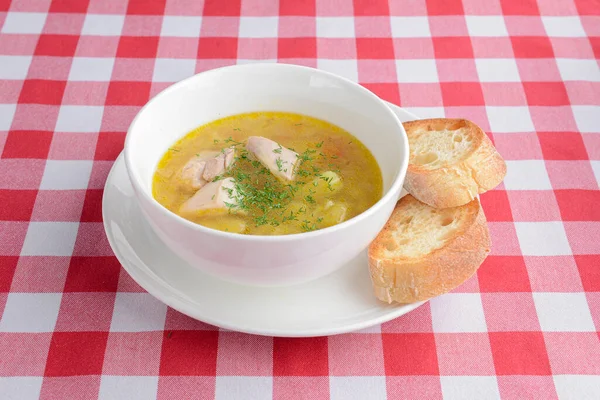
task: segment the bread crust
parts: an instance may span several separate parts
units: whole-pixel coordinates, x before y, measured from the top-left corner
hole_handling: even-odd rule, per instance
[[[376,297],[382,301],[389,303],[395,302],[408,303],[426,300],[448,292],[457,287],[468,279],[475,273],[490,251],[491,241],[484,213],[477,198],[466,205],[467,218],[461,226],[442,247],[418,258],[399,257],[391,258],[384,251],[385,243],[395,228],[397,220],[402,218],[404,203],[417,200],[408,195],[399,201],[390,219],[379,235],[371,244],[368,251],[370,275]]]
[[[497,186],[504,178],[506,174],[506,163],[484,131],[478,126],[470,121],[462,119],[426,119],[407,122],[403,124],[408,136],[417,130],[440,130],[444,129],[453,130],[460,127],[469,131],[473,138],[473,150],[464,155],[459,162],[435,169],[429,169],[421,165],[409,163],[404,185],[405,189],[419,200],[435,208],[446,208],[459,206],[469,203],[479,194],[483,193]]]

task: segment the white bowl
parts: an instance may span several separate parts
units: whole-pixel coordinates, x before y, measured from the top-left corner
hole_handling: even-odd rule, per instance
[[[272,286],[296,284],[319,278],[334,271],[355,257],[369,245],[388,219],[400,194],[408,165],[408,140],[401,123],[394,113],[373,93],[353,82],[329,73],[310,68],[283,64],[251,64],[217,69],[198,74],[171,86],[154,97],[143,107],[133,121],[127,133],[124,152],[127,171],[144,216],[160,239],[174,252],[194,267],[222,279],[244,284]],[[259,111],[284,111],[308,115],[330,122],[347,130],[365,144],[377,160],[383,176],[384,195],[375,205],[354,218],[329,228],[305,233],[280,236],[241,235],[214,230],[190,222],[167,210],[152,197],[152,178],[159,160],[171,145],[194,128],[220,118],[241,113]]]

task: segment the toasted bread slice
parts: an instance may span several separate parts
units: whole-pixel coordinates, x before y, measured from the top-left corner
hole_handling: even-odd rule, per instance
[[[375,293],[380,300],[390,303],[394,301],[402,303],[410,303],[429,299],[447,292],[457,287],[474,274],[486,257],[490,250],[491,242],[484,213],[477,198],[464,206],[442,209],[435,209],[417,200],[412,195],[406,195],[399,201],[386,225],[369,247],[368,252],[370,273]]]
[[[460,206],[471,202],[477,195],[495,187],[503,180],[506,173],[506,164],[482,129],[470,121],[462,119],[428,119],[408,122],[403,124],[408,136],[410,151],[409,164],[404,185],[405,189],[420,201],[437,208],[443,208]]]

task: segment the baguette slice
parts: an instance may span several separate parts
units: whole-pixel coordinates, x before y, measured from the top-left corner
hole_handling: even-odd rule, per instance
[[[460,285],[475,273],[490,251],[491,241],[484,213],[477,198],[464,206],[442,209],[435,209],[417,200],[412,195],[406,195],[399,201],[386,225],[369,247],[368,252],[370,273],[376,297],[385,302],[411,303],[428,299],[446,293]]]
[[[470,121],[462,119],[427,119],[408,122],[403,124],[408,136],[410,151],[409,165],[404,185],[405,189],[420,201],[437,208],[443,208],[460,206],[471,202],[478,194],[483,193],[495,187],[503,180],[506,173],[506,164],[482,129]]]

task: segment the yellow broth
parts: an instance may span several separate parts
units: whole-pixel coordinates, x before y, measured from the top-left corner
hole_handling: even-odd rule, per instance
[[[194,130],[170,147],[158,164],[153,180],[153,196],[158,202],[171,211],[193,222],[218,230],[254,235],[279,235],[299,233],[328,227],[349,219],[365,211],[382,197],[382,176],[375,158],[363,144],[348,132],[330,123],[303,115],[278,112],[258,112],[232,116],[208,123]],[[183,166],[200,151],[219,150],[232,146],[236,146],[236,161],[219,179],[232,176],[245,187],[244,210],[230,209],[226,212],[205,212],[194,215],[184,215],[179,212],[180,206],[197,191],[182,183],[180,176]],[[302,160],[294,180],[290,182],[280,181],[271,174],[249,153],[244,152],[245,141],[251,136],[263,136],[299,153]]]

